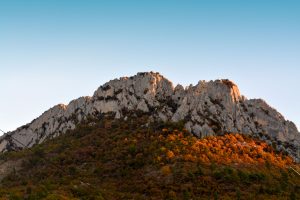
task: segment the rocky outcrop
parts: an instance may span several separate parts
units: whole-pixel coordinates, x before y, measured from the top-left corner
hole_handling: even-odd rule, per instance
[[[253,99],[249,100],[241,95],[237,86],[229,80],[201,81],[196,85],[185,88],[179,84],[174,88],[172,83],[161,75],[157,73],[150,72],[148,73],[139,73],[135,76],[112,80],[97,89],[92,97],[82,97],[72,101],[67,105],[58,105],[48,110],[39,117],[30,123],[4,135],[0,139],[0,151],[6,151],[29,147],[64,133],[70,129],[74,129],[77,123],[85,119],[89,116],[98,116],[99,114],[112,113],[117,118],[126,117],[127,111],[138,111],[149,113],[153,119],[161,120],[184,121],[186,127],[190,132],[199,137],[203,137],[213,135],[220,135],[229,132],[237,132],[256,136],[266,141],[279,149],[287,152],[297,160],[299,161],[299,155],[296,155],[300,145],[300,134],[293,123],[285,120],[283,116],[261,99]]]

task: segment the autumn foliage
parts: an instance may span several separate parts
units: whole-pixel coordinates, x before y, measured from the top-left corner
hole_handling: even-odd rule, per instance
[[[232,164],[246,165],[253,164],[257,165],[264,164],[271,164],[280,167],[285,167],[293,164],[292,158],[281,153],[275,152],[273,148],[264,142],[246,136],[241,134],[226,134],[222,136],[212,136],[201,139],[188,135],[185,131],[174,130],[169,132],[167,129],[163,129],[159,139],[168,143],[167,149],[162,149],[165,154],[165,159],[176,159],[188,161],[205,163]]]
[[[21,161],[21,167],[14,170],[0,181],[0,199],[20,200],[25,199],[31,200],[44,199],[97,199],[101,200],[138,199],[172,200],[233,199],[270,199],[283,200],[300,198],[300,177],[288,167],[292,162],[291,158],[275,151],[269,146],[263,142],[240,134],[229,134],[199,139],[184,129],[184,123],[160,122],[149,122],[149,116],[136,114],[124,120],[106,116],[100,119],[90,119],[79,125],[72,131],[39,145],[16,152],[8,152],[0,155],[0,163]],[[300,170],[299,165],[293,164],[294,169]]]

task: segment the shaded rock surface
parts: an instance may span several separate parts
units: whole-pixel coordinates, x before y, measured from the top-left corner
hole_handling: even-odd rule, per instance
[[[201,81],[196,85],[185,88],[179,84],[174,88],[173,83],[158,73],[150,72],[145,73],[139,73],[132,77],[125,77],[109,81],[97,89],[92,97],[82,97],[72,101],[67,105],[60,104],[52,108],[45,112],[39,117],[30,123],[4,135],[0,139],[0,151],[3,152],[11,150],[15,150],[41,143],[46,140],[57,136],[66,133],[67,130],[75,128],[76,124],[86,119],[90,116],[97,117],[108,112],[118,118],[126,117],[127,111],[137,111],[149,113],[153,120],[174,121],[184,121],[186,127],[190,132],[199,137],[204,137],[214,135],[221,135],[228,132],[237,132],[255,136],[275,146],[279,150],[287,151],[296,161],[299,161],[300,134],[293,122],[285,120],[283,116],[264,101],[260,99],[247,99],[241,95],[237,86],[231,80]]]

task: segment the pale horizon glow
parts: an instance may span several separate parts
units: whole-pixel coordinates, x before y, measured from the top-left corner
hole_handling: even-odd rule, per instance
[[[175,84],[194,85],[200,80],[230,79],[237,84],[242,95],[248,98],[261,98],[300,128],[300,96],[299,92],[300,80],[300,2],[294,1],[236,1],[232,0],[224,1],[183,1],[171,0],[161,1],[113,0],[109,1],[49,0],[40,1],[36,0],[11,0],[0,2],[0,76],[0,130],[11,131],[30,122],[55,105],[62,103],[67,104],[72,100],[82,96],[91,96],[98,87],[111,79],[134,75],[138,72],[152,71],[159,72]]]

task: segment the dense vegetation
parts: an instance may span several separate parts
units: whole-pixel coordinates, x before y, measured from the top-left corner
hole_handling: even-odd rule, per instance
[[[230,134],[202,139],[196,138],[183,129],[182,123],[147,123],[148,116],[129,117],[126,121],[106,117],[100,120],[90,120],[79,125],[76,129],[43,144],[18,152],[10,152],[2,155],[1,160],[22,160],[22,168],[14,171],[2,180],[0,188],[0,199],[105,199],[109,200],[118,199],[228,199],[300,199],[300,177],[289,169],[290,164],[297,168],[289,156],[276,152],[268,145],[255,139],[237,134]]]

